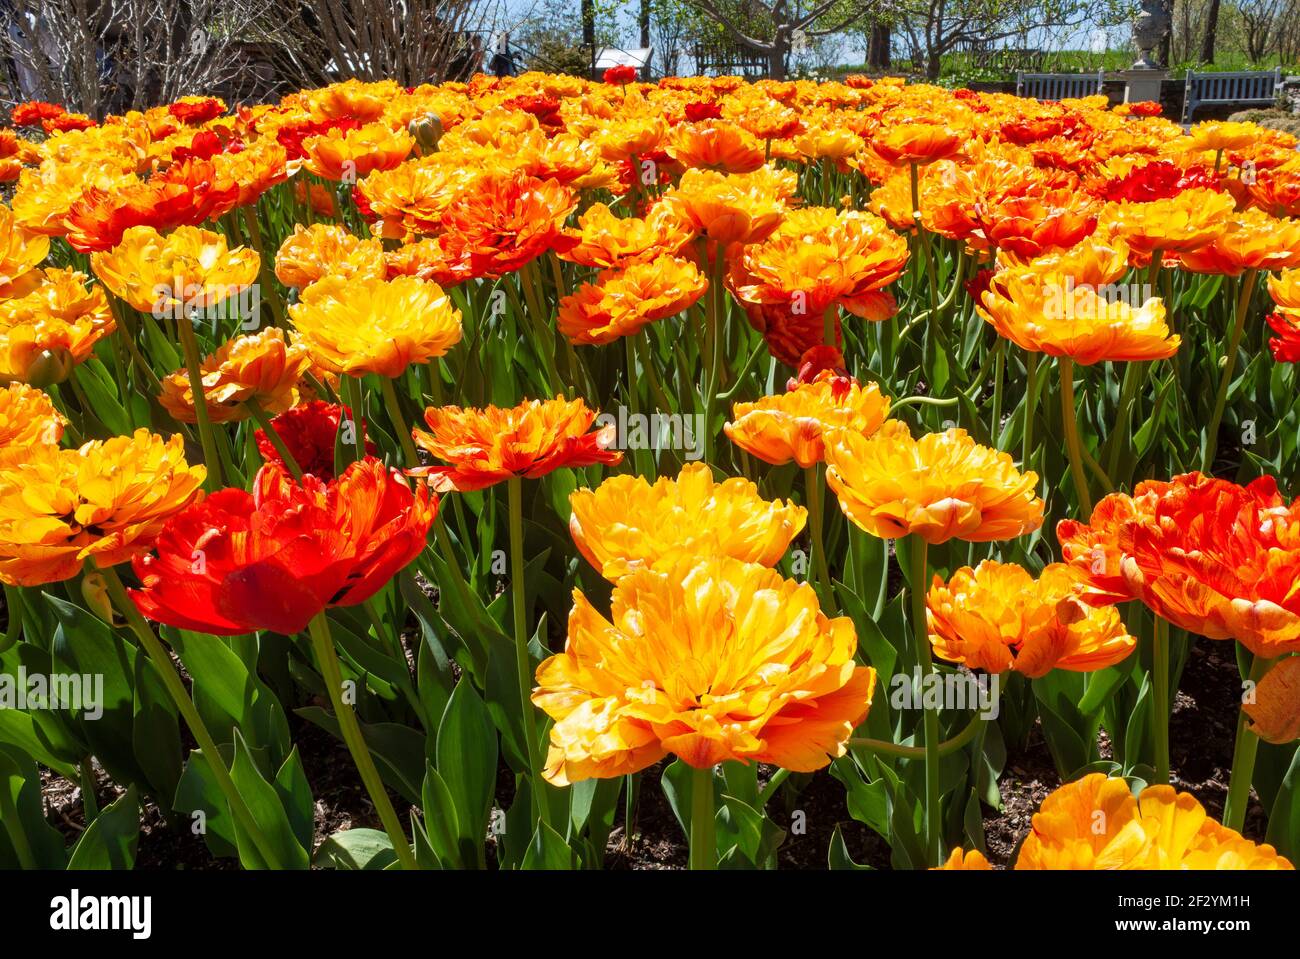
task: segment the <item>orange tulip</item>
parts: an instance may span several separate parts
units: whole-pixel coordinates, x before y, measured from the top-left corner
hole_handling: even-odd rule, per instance
[[[44,391],[13,381],[0,391],[0,467],[16,463],[26,458],[34,448],[59,445],[67,420],[56,409],[49,396]]]
[[[487,407],[481,410],[451,406],[426,409],[425,420],[430,432],[414,429],[415,444],[449,465],[424,468],[418,471],[430,475],[430,484],[437,492],[478,490],[514,477],[538,478],[558,468],[620,463],[623,453],[610,448],[615,440],[616,427],[612,423],[588,433],[596,415],[580,398],[569,402],[558,396],[549,401],[527,400],[512,408]]]
[[[78,574],[88,558],[101,567],[119,564],[148,550],[167,519],[199,496],[206,470],[186,463],[180,434],[166,441],[142,428],[132,435],[88,442],[76,450],[52,445],[32,448],[31,454],[16,463],[0,466],[0,581],[10,585],[33,586],[65,580]]]
[[[449,205],[443,217],[445,231],[440,240],[450,262],[462,261],[473,276],[496,278],[517,270],[549,250],[565,251],[577,243],[563,232],[563,222],[576,205],[578,197],[566,187],[519,173],[511,174],[490,173],[483,176]]]
[[[281,328],[269,327],[260,333],[233,338],[203,360],[200,367],[204,400],[210,422],[227,422],[243,420],[253,415],[248,403],[255,403],[269,415],[275,415],[295,405],[299,400],[298,383],[311,366],[311,355],[300,343],[287,339]],[[195,401],[187,371],[180,370],[163,379],[160,403],[177,422],[196,423]]]
[[[1015,868],[1088,870],[1119,869],[1153,870],[1198,869],[1233,870],[1294,868],[1269,845],[1258,845],[1210,819],[1201,804],[1189,793],[1180,793],[1166,785],[1149,786],[1135,799],[1126,780],[1094,773],[1059,788],[1044,800],[1039,812],[1033,816],[1032,830],[1022,844]]]
[[[1149,481],[1138,484],[1131,502],[1115,493],[1099,503],[1088,526],[1066,520],[1057,528],[1065,556],[1102,595],[1127,595],[1141,599],[1154,612],[1176,626],[1211,639],[1235,639],[1264,659],[1300,650],[1300,598],[1294,586],[1300,579],[1300,499],[1288,504],[1277,491],[1276,481],[1266,475],[1244,486],[1190,472],[1169,482]],[[1122,590],[1113,586],[1116,569],[1123,582]],[[1102,572],[1091,573],[1094,563]]]
[[[285,240],[275,257],[275,272],[278,279],[287,286],[301,289],[328,276],[384,279],[387,273],[383,247],[377,240],[357,238],[341,226],[330,224],[315,224],[305,228],[300,223]]]
[[[319,366],[332,373],[356,376],[371,373],[392,379],[401,376],[411,364],[422,364],[446,354],[462,337],[461,316],[438,284],[405,275],[386,280],[357,275],[351,278],[331,277],[316,282],[303,291],[300,302],[290,308],[291,317],[305,347]]]
[[[632,570],[652,566],[661,560],[688,557],[725,556],[766,566],[774,565],[805,525],[808,511],[790,502],[762,500],[754,483],[738,477],[715,483],[710,467],[700,462],[685,465],[676,480],[661,476],[652,485],[639,476],[624,474],[608,478],[593,491],[583,487],[569,496],[572,509],[570,532],[581,553],[607,579],[614,582]]]
[[[1034,472],[1018,473],[1009,455],[976,444],[961,428],[913,439],[904,423],[890,420],[869,438],[849,429],[836,430],[826,438],[827,483],[838,497],[844,514],[864,531],[882,538],[897,538],[914,533],[932,545],[955,538],[978,543],[1013,538],[1036,530],[1042,523],[1044,504],[1034,493],[1038,478]]]
[[[557,317],[558,329],[575,344],[604,344],[635,333],[652,322],[679,314],[699,300],[709,285],[692,261],[663,254],[653,261],[628,264],[623,270],[602,270],[595,283],[584,283],[576,292],[560,300]]]
[[[863,386],[855,380],[827,370],[821,373],[811,382],[799,384],[786,392],[764,397],[755,402],[734,404],[732,421],[723,428],[733,443],[765,462],[780,465],[794,460],[804,470],[825,458],[825,436],[833,430],[845,428],[869,437],[876,432],[888,417],[890,401],[873,382]]]
[[[1019,565],[986,560],[974,568],[960,567],[946,583],[937,575],[927,597],[928,635],[937,657],[995,674],[1011,669],[1033,678],[1044,676],[1053,669],[1088,672],[1114,665],[1128,656],[1137,645],[1113,607],[1092,607],[1082,603],[1084,589],[1073,569],[1065,564],[1050,564],[1036,580]]]
[[[851,620],[824,616],[811,586],[783,579],[776,571],[734,559],[689,557],[629,573],[614,586],[610,621],[599,614],[581,591],[575,591],[565,651],[541,663],[532,702],[554,719],[544,777],[557,787],[591,778],[612,778],[644,769],[670,753],[699,769],[729,760],[769,763],[795,771],[815,771],[846,752],[846,740],[868,713],[876,677],[873,669],[855,665],[856,637]]]

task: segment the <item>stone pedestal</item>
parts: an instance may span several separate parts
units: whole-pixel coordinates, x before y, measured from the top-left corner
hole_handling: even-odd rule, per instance
[[[1125,81],[1125,93],[1123,102],[1128,103],[1152,101],[1159,102],[1161,98],[1161,83],[1169,77],[1167,71],[1155,69],[1131,69],[1112,75]]]

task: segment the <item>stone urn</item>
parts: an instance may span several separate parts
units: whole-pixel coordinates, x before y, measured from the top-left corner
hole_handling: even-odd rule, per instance
[[[1142,0],[1139,13],[1133,22],[1132,31],[1133,40],[1138,49],[1139,56],[1133,65],[1133,69],[1157,69],[1159,65],[1154,51],[1158,49],[1171,28],[1171,18],[1164,6],[1162,0]]]

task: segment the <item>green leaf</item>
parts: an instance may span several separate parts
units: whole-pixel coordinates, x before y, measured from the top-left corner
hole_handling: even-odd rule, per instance
[[[367,828],[355,828],[334,833],[321,844],[314,855],[314,865],[327,869],[358,870],[382,870],[398,860],[386,832]]]
[[[450,793],[457,815],[458,835],[464,861],[476,859],[485,839],[489,812],[494,794],[498,759],[497,738],[487,708],[470,683],[462,679],[453,693],[439,727],[436,748],[436,766]]]
[[[310,863],[308,853],[295,835],[278,792],[262,775],[253,760],[246,743],[236,729],[234,742],[235,756],[230,773],[236,787],[282,868],[308,869]],[[251,839],[236,820],[234,826],[241,860],[246,868],[266,868],[266,864],[262,859]]]
[[[426,834],[433,851],[442,862],[452,868],[466,868],[467,864],[462,859],[458,839],[460,832],[458,816],[452,793],[433,765],[426,764],[426,775],[422,790],[422,807]]]
[[[67,868],[73,870],[132,869],[134,865],[139,835],[139,803],[137,789],[133,784],[125,793],[101,812],[82,835],[73,849]]]
[[[527,870],[571,870],[573,866],[573,853],[562,837],[544,822],[539,822],[524,858],[521,868]]]
[[[1293,863],[1300,859],[1300,749],[1297,749],[1287,772],[1274,800],[1267,828],[1266,841],[1277,849],[1278,853],[1284,856]]]
[[[849,853],[841,831],[841,827],[838,823],[834,828],[830,843],[828,854],[828,865],[831,870],[848,870],[873,871],[871,866],[854,862]]]
[[[39,771],[32,759],[12,746],[0,744],[0,864],[15,866],[29,864],[42,869],[63,869],[66,862],[63,836],[45,820]]]

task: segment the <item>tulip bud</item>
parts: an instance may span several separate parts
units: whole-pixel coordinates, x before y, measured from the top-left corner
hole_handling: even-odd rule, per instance
[[[442,122],[439,116],[433,113],[413,119],[408,125],[408,131],[415,140],[423,153],[427,154],[436,150],[440,139],[444,132]]]
[[[71,355],[65,350],[47,350],[40,352],[28,367],[27,384],[39,388],[43,388],[63,382],[71,373],[74,365]]]
[[[87,572],[81,582],[82,595],[89,610],[100,619],[111,626],[124,626],[124,620],[116,614],[109,595],[105,578],[101,572]]]

